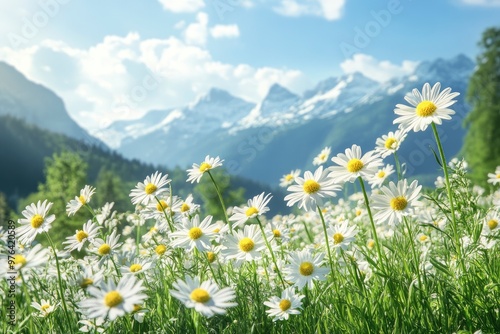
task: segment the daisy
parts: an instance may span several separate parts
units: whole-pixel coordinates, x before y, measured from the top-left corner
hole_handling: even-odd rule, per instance
[[[92,286],[86,290],[92,296],[79,303],[81,310],[90,318],[107,318],[112,321],[121,316],[134,311],[134,305],[141,304],[148,297],[141,292],[145,290],[141,280],[137,280],[134,275],[124,275],[117,284],[111,280],[107,283],[101,282],[100,288]]]
[[[414,132],[423,131],[432,123],[438,124],[442,124],[442,120],[450,120],[452,115],[456,113],[453,110],[448,108],[457,101],[452,99],[459,95],[457,92],[451,93],[451,88],[447,88],[440,92],[441,85],[438,81],[431,89],[430,83],[425,83],[422,89],[422,94],[416,88],[405,96],[405,100],[413,106],[397,104],[394,113],[400,116],[393,121],[394,124],[400,124],[400,128],[410,131],[412,128]]]
[[[30,305],[38,311],[37,317],[46,317],[53,313],[58,305],[58,303],[54,304],[47,300],[43,299],[42,298],[41,303],[36,302],[32,302]]]
[[[250,200],[248,200],[248,205],[242,208],[236,207],[233,209],[233,213],[229,220],[235,222],[232,226],[234,228],[245,224],[246,221],[250,219],[263,214],[270,210],[267,206],[272,197],[270,193],[264,197],[264,192],[259,195],[254,197]]]
[[[188,216],[193,214],[197,212],[201,205],[194,203],[194,199],[192,194],[189,194],[185,200],[182,203],[179,209],[179,213],[184,216]]]
[[[383,135],[381,138],[377,138],[375,151],[383,158],[385,158],[390,155],[396,152],[399,148],[401,144],[407,136],[407,132],[399,129],[394,132],[390,131],[387,135]]]
[[[208,154],[200,165],[196,164],[196,163],[192,165],[192,168],[187,170],[188,174],[188,178],[186,182],[194,183],[195,181],[199,183],[204,173],[222,165],[223,159],[222,161],[219,157],[211,158]]]
[[[88,265],[81,263],[78,266],[79,271],[75,271],[76,275],[74,282],[78,286],[84,290],[90,286],[101,284],[100,283],[103,278],[104,274],[104,269],[98,270],[94,269],[91,265]]]
[[[92,251],[93,251],[103,258],[105,258],[112,255],[114,251],[115,251],[123,244],[119,241],[120,235],[117,235],[117,231],[115,228],[110,235],[106,236],[106,239],[104,240],[100,238],[96,238],[92,244]]]
[[[339,166],[334,166],[327,168],[330,172],[329,177],[333,179],[333,181],[337,183],[354,182],[358,177],[362,177],[363,179],[367,180],[378,171],[378,167],[382,165],[382,161],[375,151],[369,151],[363,155],[360,147],[356,145],[352,145],[352,147],[345,150],[345,154],[341,153],[331,159],[331,160]]]
[[[499,183],[500,183],[500,166],[497,166],[495,172],[496,173],[488,173],[488,178],[487,182],[492,184],[495,185]]]
[[[383,186],[382,185],[389,176],[394,173],[394,169],[393,165],[387,164],[386,166],[378,170],[372,177],[368,179],[368,182],[372,188],[379,187]]]
[[[299,175],[300,175],[301,171],[300,169],[298,169],[291,171],[289,174],[285,175],[280,179],[280,184],[278,184],[282,187],[287,187],[292,184]]]
[[[66,211],[69,217],[73,215],[83,206],[90,202],[92,196],[95,192],[96,189],[88,185],[87,185],[82,189],[80,191],[80,196],[75,196],[75,199],[70,201],[66,206]]]
[[[325,163],[328,159],[331,151],[331,148],[329,147],[325,147],[320,153],[320,154],[316,156],[313,160],[313,165],[321,165]]]
[[[214,224],[212,224],[212,216],[208,216],[200,223],[199,215],[195,215],[192,219],[184,218],[182,226],[176,231],[170,234],[172,240],[171,245],[174,247],[179,247],[191,251],[196,248],[201,251],[209,249],[211,244],[211,240],[215,234],[214,229],[216,228]]]
[[[97,235],[99,231],[102,227],[98,225],[90,220],[84,224],[82,230],[77,230],[74,236],[67,237],[67,241],[63,242],[63,244],[68,244],[65,248],[66,251],[70,252],[76,249],[76,250],[81,251],[82,248],[86,241],[92,242]]]
[[[151,175],[152,176],[147,176],[143,183],[139,182],[136,186],[136,188],[131,190],[130,197],[132,197],[131,201],[133,205],[142,204],[148,205],[151,201],[155,201],[155,197],[156,197],[169,190],[162,188],[166,185],[172,181],[168,178],[168,174],[163,176],[158,171]]]
[[[488,213],[483,221],[483,226],[482,233],[483,235],[487,235],[499,233],[500,229],[499,223],[500,221],[500,214],[496,211],[490,211]]]
[[[174,282],[172,286],[175,289],[170,290],[171,295],[183,303],[188,308],[193,308],[199,313],[206,317],[211,317],[216,314],[224,314],[227,312],[226,308],[237,306],[237,303],[233,301],[236,297],[235,291],[228,287],[221,289],[213,282],[209,280],[205,281],[200,284],[200,277],[195,277],[193,278],[186,276],[184,281],[180,279]]]
[[[15,271],[26,270],[31,268],[35,268],[47,264],[49,257],[49,250],[45,248],[40,244],[38,244],[29,250],[25,249],[24,248],[23,252],[14,255],[14,267]],[[10,261],[8,262],[6,261],[3,263],[11,265]]]
[[[221,251],[221,253],[227,260],[234,259],[238,261],[248,261],[257,260],[262,258],[262,252],[266,247],[261,233],[257,225],[246,225],[243,230],[233,231],[233,235],[227,235],[224,244],[226,248]]]
[[[182,205],[182,201],[179,197],[175,196],[171,196],[167,193],[158,198],[158,200],[152,201],[140,212],[144,219],[165,220],[165,213],[168,217],[173,211],[179,211]]]
[[[149,260],[143,259],[133,258],[130,264],[131,265],[121,266],[120,271],[125,275],[137,275],[145,272],[152,268],[154,268],[153,262]]]
[[[292,252],[288,258],[289,263],[283,270],[286,275],[285,279],[291,282],[300,289],[307,285],[309,289],[313,289],[313,281],[316,280],[321,281],[325,280],[330,270],[329,268],[323,267],[321,266],[324,258],[323,252],[313,256],[310,249],[303,249],[305,250]]]
[[[348,221],[346,220],[341,223],[337,224],[333,226],[328,229],[328,235],[331,235],[333,240],[333,245],[331,242],[330,244],[332,248],[347,250],[349,244],[355,241],[355,236],[358,232],[357,227],[355,226],[349,226]]]
[[[269,299],[263,304],[271,308],[265,312],[271,317],[273,317],[273,322],[279,320],[288,320],[289,316],[295,314],[300,314],[299,310],[302,306],[301,300],[305,297],[304,295],[296,294],[293,287],[290,287],[282,291],[281,297],[274,296]]]
[[[22,215],[26,218],[19,219],[18,222],[21,226],[16,229],[16,233],[21,243],[27,245],[32,243],[38,234],[46,232],[51,228],[51,224],[55,219],[55,215],[46,216],[54,203],[44,201],[42,204],[39,200],[36,205],[33,203],[27,206],[22,212]]]
[[[408,181],[406,179],[398,181],[397,185],[393,182],[389,182],[389,187],[385,186],[381,188],[381,194],[372,194],[372,207],[377,210],[379,210],[374,216],[375,221],[379,223],[388,223],[391,227],[401,222],[404,216],[412,215],[414,207],[423,204],[417,200],[420,196],[421,185],[419,186],[417,180],[414,180],[408,187]]]
[[[327,177],[327,170],[323,170],[323,166],[319,166],[313,174],[309,171],[304,172],[304,178],[298,177],[295,179],[296,185],[292,185],[286,190],[293,192],[285,197],[285,201],[288,201],[286,206],[292,206],[299,201],[298,209],[303,208],[307,211],[314,211],[316,207],[322,205],[322,199],[326,197],[336,197],[335,191],[339,191],[341,188],[339,185],[335,184],[333,180]]]

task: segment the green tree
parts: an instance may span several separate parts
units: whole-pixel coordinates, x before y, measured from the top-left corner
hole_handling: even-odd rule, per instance
[[[11,210],[7,202],[5,194],[4,194],[0,192],[0,226],[6,226],[9,219],[11,219]]]
[[[134,211],[130,199],[128,195],[130,191],[134,186],[134,185],[128,183],[124,183],[120,177],[115,173],[107,169],[103,168],[99,171],[96,182],[95,202],[94,199],[90,204],[95,208],[94,204],[97,206],[102,206],[107,202],[115,202],[113,209],[119,212]]]
[[[472,110],[466,119],[465,124],[469,127],[464,144],[464,155],[471,168],[471,177],[476,183],[486,185],[487,173],[495,171],[496,167],[500,165],[500,28],[489,28],[483,34],[479,45],[481,52],[477,59],[477,68],[471,77],[467,93],[467,102],[471,104]]]

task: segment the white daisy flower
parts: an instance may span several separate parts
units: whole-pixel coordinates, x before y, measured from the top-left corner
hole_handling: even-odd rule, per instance
[[[228,260],[234,259],[240,261],[248,261],[257,260],[262,258],[262,252],[266,247],[261,233],[257,225],[246,225],[243,230],[233,231],[233,235],[227,235],[226,240],[223,244],[226,248],[221,251],[221,254]]]
[[[123,243],[119,242],[120,235],[117,235],[117,231],[115,228],[110,235],[106,236],[106,239],[104,240],[100,238],[96,238],[92,244],[91,250],[96,253],[103,258],[111,256],[113,252],[117,251],[122,244]]]
[[[325,163],[328,159],[331,152],[331,148],[329,147],[325,147],[313,160],[313,165],[321,165]]]
[[[248,205],[242,208],[236,207],[233,209],[233,213],[229,220],[236,222],[231,226],[234,228],[245,224],[246,221],[257,216],[259,216],[269,211],[269,208],[266,206],[272,198],[271,194],[267,194],[264,198],[264,192],[259,195],[253,197],[252,199],[248,200]]]
[[[136,188],[131,190],[130,197],[132,197],[131,201],[133,205],[142,204],[148,205],[151,201],[155,201],[155,196],[157,197],[169,190],[164,188],[163,187],[172,181],[168,178],[168,174],[163,176],[158,171],[151,175],[152,176],[147,176],[143,183],[139,182],[136,186]]]
[[[487,182],[492,184],[495,185],[499,183],[500,183],[500,166],[497,166],[495,172],[496,173],[488,173],[488,178]]]
[[[124,275],[117,284],[111,280],[107,283],[101,282],[100,289],[93,286],[88,287],[87,292],[92,296],[80,302],[79,305],[82,312],[90,318],[106,318],[112,321],[121,316],[134,311],[134,305],[141,304],[148,297],[141,292],[145,290],[141,280],[137,280],[134,275]]]
[[[74,280],[75,285],[78,285],[80,288],[85,289],[91,286],[99,285],[103,278],[104,274],[104,269],[97,270],[91,266],[84,264],[80,263],[78,267],[79,271],[75,271],[76,276]]]
[[[389,187],[383,186],[380,194],[372,194],[371,200],[373,209],[378,210],[374,216],[375,221],[380,224],[387,224],[393,226],[401,222],[404,216],[408,216],[413,215],[413,211],[414,207],[423,204],[418,201],[420,195],[421,185],[419,186],[417,180],[414,180],[408,187],[408,181],[406,179],[398,181],[397,185],[393,182],[389,182]]]
[[[484,235],[488,235],[500,233],[500,228],[499,224],[500,220],[500,214],[496,211],[490,211],[488,213],[483,221],[483,225],[482,234]]]
[[[27,245],[32,243],[38,234],[46,232],[51,228],[51,224],[55,219],[55,215],[46,216],[54,203],[44,201],[43,203],[38,201],[36,205],[33,203],[29,205],[22,212],[22,214],[25,218],[18,219],[18,223],[22,226],[16,227],[16,234],[21,243]]]
[[[282,187],[287,187],[290,185],[294,183],[296,177],[297,177],[300,175],[301,171],[300,169],[295,169],[297,170],[292,170],[289,174],[285,175],[280,179],[280,184],[278,184]]]
[[[98,225],[90,220],[84,224],[82,230],[77,230],[75,235],[65,238],[68,240],[62,243],[67,245],[65,248],[66,251],[70,252],[76,249],[76,250],[81,251],[82,248],[86,241],[93,242],[94,238],[98,235],[99,231],[102,227]]]
[[[323,198],[330,197],[335,197],[336,195],[335,191],[341,190],[341,187],[337,184],[335,184],[333,180],[327,177],[328,172],[321,165],[313,174],[309,171],[304,172],[304,178],[297,176],[295,180],[297,184],[288,187],[287,191],[293,192],[285,197],[285,201],[288,201],[286,206],[292,206],[299,201],[298,209],[303,208],[307,211],[314,211],[316,207],[322,205],[323,201]]]
[[[199,183],[204,173],[214,168],[222,166],[222,162],[225,160],[221,160],[218,156],[212,159],[208,154],[202,163],[198,165],[196,163],[192,165],[192,168],[187,170],[188,174],[188,178],[186,182],[194,183],[195,182]]]
[[[211,241],[215,234],[214,230],[216,227],[212,222],[212,216],[208,216],[200,223],[199,215],[195,215],[192,219],[184,218],[182,226],[176,231],[170,234],[172,240],[171,245],[174,247],[179,247],[191,251],[196,248],[201,251],[209,249],[211,244]]]
[[[183,202],[179,197],[175,196],[169,196],[169,192],[165,192],[161,197],[158,197],[158,201],[151,201],[140,213],[144,219],[165,220],[165,213],[168,217],[172,212],[179,211],[181,207]]]
[[[66,211],[69,217],[73,215],[83,206],[90,202],[92,196],[95,192],[96,189],[91,186],[87,185],[82,189],[80,191],[80,196],[75,196],[75,199],[71,200],[66,206]]]
[[[379,187],[381,187],[387,178],[394,173],[394,169],[393,165],[387,164],[386,166],[378,170],[372,177],[368,179],[368,182],[372,188]]]
[[[29,250],[24,248],[23,252],[14,255],[14,267],[16,271],[25,270],[32,268],[35,268],[41,266],[46,265],[49,259],[49,251],[47,248],[43,248],[42,244],[38,244]],[[7,264],[7,261],[4,262]]]
[[[300,289],[307,285],[309,289],[313,289],[313,281],[316,280],[321,281],[325,280],[330,270],[328,267],[322,267],[324,253],[318,253],[314,257],[310,249],[305,249],[303,250],[290,253],[288,257],[289,264],[285,267],[283,271],[286,275],[285,280],[292,282],[296,286]]]
[[[37,310],[39,312],[35,315],[38,317],[46,317],[53,313],[57,307],[59,303],[53,303],[48,300],[43,299],[42,298],[40,303],[36,302],[31,302],[31,306]]]
[[[442,124],[442,120],[450,120],[455,111],[448,108],[456,102],[455,97],[460,94],[457,92],[451,93],[451,88],[447,88],[440,92],[441,85],[438,81],[431,89],[430,83],[425,83],[420,94],[419,89],[413,89],[412,93],[408,93],[404,98],[412,106],[397,104],[394,113],[400,116],[393,121],[394,124],[400,124],[400,128],[408,131],[413,129],[414,132],[423,131],[432,123],[438,124]]]
[[[371,176],[377,172],[379,166],[383,165],[381,158],[373,151],[369,151],[363,155],[360,147],[356,145],[352,145],[352,147],[345,150],[345,154],[340,152],[336,157],[332,157],[332,161],[339,166],[332,166],[327,169],[330,172],[328,176],[336,183],[354,182],[358,177],[362,177],[364,180],[368,180]]]
[[[120,270],[124,275],[137,275],[145,272],[153,268],[154,268],[153,262],[149,260],[145,259],[141,259],[135,258],[130,261],[131,263],[127,265],[121,267]]]
[[[189,194],[185,200],[182,203],[180,207],[178,212],[184,216],[188,216],[196,213],[200,207],[200,205],[195,203],[194,200],[193,195]]]
[[[235,291],[228,287],[221,289],[213,282],[209,280],[205,281],[200,284],[200,277],[195,277],[193,278],[186,276],[184,281],[180,279],[173,283],[172,288],[174,289],[170,290],[171,295],[183,303],[188,308],[194,308],[197,312],[206,317],[211,317],[216,314],[224,314],[228,311],[226,309],[237,305],[237,303],[233,301],[236,297]]]
[[[83,319],[85,320],[79,320],[78,323],[84,325],[79,329],[81,332],[88,333],[88,332],[95,333],[104,333],[106,329],[105,327],[109,324],[109,323],[104,320],[106,319],[100,318],[96,318],[91,321],[92,320]]]
[[[341,223],[335,225],[328,228],[328,235],[332,236],[333,243],[329,243],[332,248],[347,250],[349,244],[356,240],[355,236],[358,232],[356,225],[350,226],[347,220],[346,220]]]
[[[396,152],[399,148],[401,144],[407,136],[407,132],[399,129],[394,132],[389,132],[388,134],[384,135],[376,140],[376,145],[375,152],[379,154],[383,159],[390,155]]]
[[[265,312],[271,317],[273,317],[273,322],[279,320],[288,320],[289,316],[292,315],[300,314],[299,310],[302,306],[301,300],[305,297],[304,295],[296,294],[293,287],[290,287],[282,291],[281,297],[272,296],[263,304],[271,308]]]

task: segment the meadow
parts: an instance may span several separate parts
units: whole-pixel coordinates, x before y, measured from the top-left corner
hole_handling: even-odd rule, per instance
[[[385,333],[500,333],[500,259],[499,244],[500,168],[483,177],[488,180],[488,189],[475,185],[469,180],[467,161],[455,158],[447,161],[436,128],[453,117],[457,94],[437,83],[413,90],[394,109],[394,132],[380,135],[371,151],[363,152],[357,144],[333,154],[328,146],[314,159],[315,171],[292,170],[279,181],[288,193],[284,199],[264,193],[255,195],[237,207],[227,208],[212,170],[225,166],[221,157],[207,157],[187,170],[187,182],[197,183],[203,178],[210,178],[225,218],[220,220],[205,215],[192,196],[178,197],[167,175],[157,172],[139,182],[129,195],[136,212],[116,212],[111,202],[102,207],[92,207],[92,196],[100,190],[88,185],[66,203],[68,217],[87,209],[91,218],[57,247],[51,238],[51,224],[66,217],[55,217],[50,211],[52,204],[43,199],[26,207],[22,218],[1,230],[0,253],[2,258],[0,292],[2,303],[0,328],[3,333]],[[423,187],[417,179],[405,177],[406,166],[399,163],[398,150],[406,138],[419,131],[425,131],[436,140],[436,168],[443,170],[434,187]],[[285,200],[295,214],[267,216],[273,202]]]

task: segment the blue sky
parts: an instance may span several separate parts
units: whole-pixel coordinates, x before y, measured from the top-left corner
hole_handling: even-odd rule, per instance
[[[386,1],[332,0],[127,0],[117,1],[77,0],[20,0],[14,5],[5,1],[0,2],[0,59],[13,65],[30,79],[45,85],[62,97],[70,114],[79,124],[92,131],[102,129],[114,120],[140,117],[148,110],[172,108],[190,103],[213,86],[229,90],[233,94],[255,102],[260,101],[273,83],[279,83],[299,94],[325,78],[358,71],[378,81],[410,73],[420,61],[441,57],[450,58],[462,52],[473,59],[478,54],[477,43],[485,28],[500,24],[500,0],[390,0]]]

